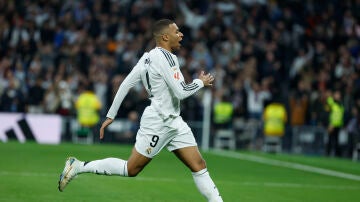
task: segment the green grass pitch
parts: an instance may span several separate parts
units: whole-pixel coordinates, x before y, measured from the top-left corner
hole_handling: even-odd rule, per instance
[[[16,142],[0,143],[0,201],[9,202],[19,201],[40,202],[68,201],[101,202],[105,201],[140,202],[196,202],[205,201],[194,185],[191,174],[185,166],[171,153],[164,150],[135,178],[127,178],[116,176],[101,176],[93,174],[82,174],[72,181],[62,193],[57,190],[57,182],[67,156],[75,156],[82,160],[91,160],[112,157],[127,158],[131,150],[131,146],[106,144],[84,145],[65,144],[57,145],[41,145],[34,143],[21,144]],[[225,202],[316,202],[351,202],[360,200],[360,181],[310,172],[277,165],[271,165],[237,158],[220,156],[214,152],[202,153],[207,162],[209,170],[223,197]],[[238,152],[243,155],[265,159],[274,159],[284,162],[288,162],[336,171],[360,177],[360,163],[342,159],[280,154],[275,155],[249,152]]]

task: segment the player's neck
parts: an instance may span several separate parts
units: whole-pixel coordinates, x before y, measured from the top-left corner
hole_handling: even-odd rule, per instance
[[[173,52],[171,48],[169,48],[171,47],[166,44],[159,43],[155,45],[158,47],[160,47],[172,53]]]

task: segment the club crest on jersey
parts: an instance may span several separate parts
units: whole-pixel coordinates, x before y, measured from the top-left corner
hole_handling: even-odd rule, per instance
[[[181,79],[180,78],[180,73],[179,72],[175,72],[174,74],[174,78],[177,80]]]
[[[151,153],[152,149],[153,148],[149,147],[146,149],[146,153],[149,154]]]

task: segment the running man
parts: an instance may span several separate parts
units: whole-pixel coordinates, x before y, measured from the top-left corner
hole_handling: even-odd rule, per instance
[[[107,116],[100,129],[100,139],[104,138],[104,131],[106,127],[112,123],[123,100],[128,92],[135,84],[141,80],[149,95],[151,103],[144,111],[140,123],[140,128],[137,133],[135,145],[130,156],[127,161],[116,158],[108,158],[86,162],[80,161],[73,157],[69,157],[65,163],[65,167],[60,177],[59,184],[59,190],[63,191],[67,184],[77,175],[81,173],[92,173],[108,175],[118,175],[128,177],[134,177],[165,147],[172,152],[191,170],[195,184],[201,194],[205,196],[208,201],[217,202],[223,201],[216,187],[207,170],[206,163],[199,151],[195,138],[189,126],[185,123],[180,115],[180,100],[187,98],[198,91],[205,86],[211,86],[214,79],[212,75],[201,72],[198,79],[194,79],[190,84],[186,84],[183,76],[180,70],[177,56],[172,53],[181,48],[180,42],[183,36],[176,24],[172,20],[164,19],[156,22],[153,26],[152,34],[156,42],[156,47],[149,52],[144,54],[120,86],[109,110]]]

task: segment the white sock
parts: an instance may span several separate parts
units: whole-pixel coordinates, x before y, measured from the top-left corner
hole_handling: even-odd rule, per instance
[[[106,159],[90,161],[88,162],[81,162],[82,167],[80,165],[79,173],[93,173],[107,175],[113,175],[128,176],[127,161],[121,159],[115,158],[106,158]]]
[[[205,196],[209,202],[221,202],[223,201],[217,188],[211,178],[208,171],[207,172],[207,168],[204,169],[197,172],[194,172],[192,173],[194,181],[197,187],[201,194]]]

